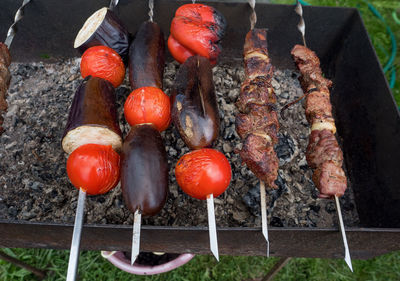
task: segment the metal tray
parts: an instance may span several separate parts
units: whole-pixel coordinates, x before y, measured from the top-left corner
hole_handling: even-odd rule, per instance
[[[350,250],[353,258],[365,259],[400,249],[400,170],[398,164],[400,157],[400,115],[359,13],[355,8],[304,7],[304,14],[307,24],[307,40],[309,47],[319,55],[324,73],[333,80],[332,101],[335,111],[338,134],[341,139],[349,178],[353,188],[360,221],[359,227],[347,229]],[[50,54],[51,58],[70,57],[78,55],[67,42],[73,42],[76,32],[88,16],[101,7],[108,6],[109,1],[89,0],[53,1],[35,0],[30,3],[20,24],[11,49],[14,60],[24,62],[40,60],[40,54]],[[278,228],[270,227],[271,255],[278,256],[334,258],[342,257],[342,241],[338,229],[304,228]],[[269,51],[276,67],[295,69],[289,52],[294,45],[302,41],[296,27],[298,20],[292,6],[282,5],[257,4],[258,21],[257,26],[269,28]],[[24,221],[0,221],[0,247],[33,247],[69,249],[73,225],[43,223],[31,223]],[[146,251],[209,253],[207,228],[162,227],[142,226],[141,250]],[[248,17],[251,11],[245,2],[209,2],[226,16],[229,24],[223,46],[222,61],[241,61],[245,33],[249,30]],[[266,255],[266,244],[259,228],[218,228],[220,253],[227,255]],[[130,250],[131,238],[131,227],[123,225],[84,225],[81,248],[91,250]],[[135,1],[121,0],[116,11],[133,34],[142,21],[147,20],[147,1]],[[158,0],[155,6],[155,14],[166,35],[174,12],[184,1]],[[0,38],[5,38],[6,30],[12,21],[17,5],[14,0],[3,0],[0,16]]]

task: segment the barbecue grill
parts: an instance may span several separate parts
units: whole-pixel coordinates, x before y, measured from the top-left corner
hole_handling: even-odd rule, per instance
[[[352,257],[358,259],[366,259],[392,251],[400,250],[400,175],[397,163],[400,158],[400,115],[359,13],[355,8],[304,7],[304,16],[307,20],[307,44],[319,55],[323,72],[334,82],[331,98],[335,112],[337,129],[341,140],[348,177],[355,196],[355,203],[360,221],[358,226],[346,229]],[[108,5],[109,1],[53,1],[35,0],[26,8],[24,18],[18,26],[18,34],[15,38],[11,50],[14,62],[38,62],[43,54],[49,54],[52,60],[79,55],[71,46],[77,32],[86,18],[96,10]],[[338,228],[306,228],[298,227],[288,228],[270,227],[270,254],[276,256],[338,258],[342,257],[342,242]],[[282,5],[257,4],[258,25],[269,29],[269,49],[272,60],[277,69],[296,69],[289,53],[292,47],[302,40],[296,28],[298,20],[292,6]],[[73,224],[0,220],[0,247],[30,247],[68,249],[70,246]],[[188,252],[198,254],[209,254],[208,228],[204,227],[169,227],[142,225],[141,250],[176,253]],[[228,2],[206,1],[225,15],[229,24],[223,43],[221,61],[230,64],[241,63],[244,38],[249,28],[250,8],[245,1],[234,1]],[[229,255],[266,255],[266,244],[259,227],[226,227],[218,229],[220,254]],[[88,250],[114,250],[129,251],[131,246],[131,225],[100,225],[86,224],[83,229],[81,248]],[[132,31],[148,18],[148,2],[121,0],[115,11]],[[181,5],[182,1],[159,0],[155,6],[157,20],[166,35],[174,12]],[[0,39],[5,37],[19,3],[12,0],[3,0],[0,16]]]

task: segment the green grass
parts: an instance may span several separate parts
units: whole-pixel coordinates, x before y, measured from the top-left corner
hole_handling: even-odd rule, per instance
[[[212,256],[198,256],[186,265],[169,273],[149,277],[134,276],[121,271],[103,259],[99,252],[86,251],[81,253],[79,268],[81,280],[244,280],[261,279],[278,259],[274,258],[268,259],[260,257],[233,257],[223,256],[217,264]],[[400,280],[400,251],[365,261],[353,260],[354,271],[353,275],[342,260],[309,259],[301,258],[293,259],[279,274],[274,280]],[[370,11],[364,1],[360,0],[307,0],[308,3],[321,6],[343,6],[359,8],[382,65],[386,64],[391,49],[390,38],[387,34],[384,25]],[[69,251],[34,249],[3,249],[4,252],[38,268],[45,269],[49,271],[47,280],[65,280]],[[396,0],[369,1],[377,8],[393,31],[398,42],[400,42],[400,25],[396,24],[391,15],[395,8],[400,8],[400,1]],[[34,280],[34,276],[27,271],[0,260],[0,280],[4,281],[15,280]],[[398,104],[400,104],[400,49],[394,63],[398,73],[396,83],[392,91]],[[276,3],[295,3],[291,0],[277,0]],[[391,73],[386,73],[389,80]]]
[[[222,280],[260,280],[276,262],[278,258],[250,257],[238,257],[222,256],[218,264],[212,256],[197,256],[186,265],[168,273],[152,276],[136,276],[123,272],[101,257],[100,252],[84,251],[81,255],[79,267],[80,280]],[[387,254],[367,261],[353,260],[354,273],[350,272],[343,260],[313,259],[299,258],[293,259],[280,271],[275,280],[383,280],[387,281],[394,280],[400,280],[400,252]],[[37,249],[2,249],[8,254],[38,268],[48,270],[48,277],[44,280],[65,280],[69,251]],[[27,271],[0,260],[0,281],[34,280],[34,276]]]

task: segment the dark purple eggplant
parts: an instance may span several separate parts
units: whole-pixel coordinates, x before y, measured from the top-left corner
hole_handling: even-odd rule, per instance
[[[142,23],[137,32],[134,40],[133,40],[129,49],[129,79],[132,90],[142,87],[149,86],[156,87],[162,89],[162,84],[165,61],[165,41],[163,32],[156,23],[147,21]]]
[[[83,26],[76,37],[74,44],[74,48],[76,48],[82,53],[87,49],[91,47],[100,45],[109,47],[116,51],[121,57],[126,64],[128,59],[128,55],[130,39],[130,34],[120,19],[108,8],[104,7],[97,11],[87,19]]]
[[[181,66],[177,73],[171,97],[171,114],[173,122],[187,146],[192,149],[197,149],[211,146],[214,141],[218,136],[220,123],[217,104],[212,75],[212,68],[208,59],[197,55],[189,58]]]
[[[103,79],[89,76],[82,81],[78,88],[73,99],[62,141],[62,145],[65,152],[70,153],[81,145],[91,143],[107,145],[112,145],[114,150],[119,151],[122,145],[122,134],[119,125],[117,115],[115,99],[115,90],[111,83]]]
[[[143,215],[154,215],[162,209],[166,200],[168,189],[168,166],[167,157],[163,141],[159,132],[152,124],[142,124],[132,127],[123,144],[121,156],[121,186],[125,203],[132,213],[139,209]]]

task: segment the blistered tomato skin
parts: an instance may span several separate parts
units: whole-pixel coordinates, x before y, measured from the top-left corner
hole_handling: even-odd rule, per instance
[[[124,105],[124,111],[125,117],[128,123],[133,126],[145,123],[150,123],[154,125],[160,133],[161,132],[167,129],[170,123],[171,118],[170,109],[170,99],[161,89],[154,87],[143,87],[135,90],[129,95]]]
[[[231,169],[229,162],[223,154],[217,150],[205,148],[206,149],[195,150],[186,154],[180,158],[175,167],[175,174],[178,184],[182,189],[186,193],[190,196],[201,200],[205,200],[209,194],[213,194],[214,197],[217,197],[224,192],[229,185],[232,176]]]
[[[87,144],[79,147],[71,153],[67,161],[67,173],[71,182],[77,189],[81,189],[87,192],[87,194],[92,195],[104,194],[116,186],[119,180],[120,172],[120,156],[114,151],[110,145]]]
[[[97,46],[87,49],[82,55],[80,68],[82,77],[84,78],[90,75],[96,77],[104,79],[112,83],[115,88],[122,84],[125,76],[125,67],[123,62],[120,56],[112,49],[108,47],[104,46]]]

